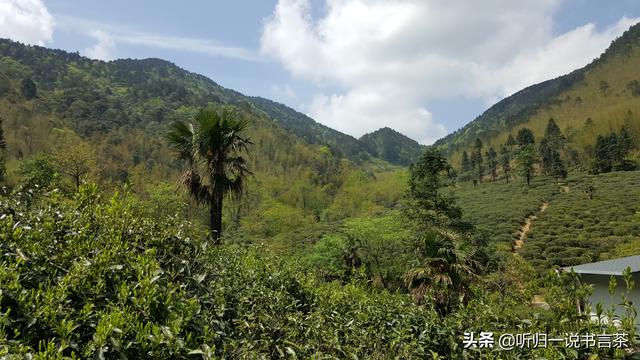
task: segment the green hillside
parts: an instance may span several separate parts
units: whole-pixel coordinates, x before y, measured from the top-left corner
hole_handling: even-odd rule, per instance
[[[1,70],[5,80],[0,93],[9,96],[23,79],[30,78],[43,95],[37,98],[42,109],[58,117],[67,119],[76,132],[83,136],[98,132],[104,132],[122,126],[144,126],[173,121],[182,117],[193,107],[208,104],[233,104],[257,109],[264,112],[281,126],[311,145],[327,145],[336,152],[354,161],[363,162],[376,155],[368,152],[367,147],[356,139],[320,124],[307,116],[281,104],[259,97],[249,97],[221,86],[206,77],[186,71],[167,61],[156,59],[133,60],[128,59],[105,62],[93,60],[71,53],[34,46],[26,46],[2,38],[0,42]]]
[[[624,124],[637,138],[640,133],[640,65],[640,23],[632,27],[612,43],[610,47],[597,59],[590,64],[569,74],[528,87],[506,98],[490,108],[477,118],[459,130],[437,141],[434,145],[450,157],[454,164],[459,164],[462,150],[470,151],[476,138],[481,139],[485,146],[499,149],[501,144],[505,144],[510,133],[513,137],[520,128],[526,127],[532,130],[537,139],[542,137],[548,120],[553,117],[574,148],[581,154],[585,154],[585,147],[594,144],[597,135],[618,131]]]
[[[549,177],[537,178],[530,187],[522,181],[507,183],[503,181],[488,183],[475,187],[469,183],[459,183],[454,192],[465,214],[496,242],[514,247],[526,218],[535,216],[518,252],[533,265],[542,271],[552,268],[603,260],[620,254],[633,255],[640,251],[640,204],[637,200],[640,196],[640,171],[631,171],[593,175],[573,174],[560,184]],[[585,190],[590,186],[596,187],[591,200]]]
[[[368,152],[379,158],[394,164],[408,165],[417,160],[425,148],[417,142],[392,129],[386,127],[364,135],[359,139]]]
[[[257,108],[263,111],[282,126],[311,144],[325,144],[338,151],[346,157],[353,160],[358,161],[366,160],[372,156],[377,157],[375,153],[369,151],[367,147],[352,136],[347,135],[316,122],[315,120],[284,105],[261,97],[251,97],[250,100]],[[401,164],[396,162],[383,159],[395,164]]]
[[[178,120],[189,121],[201,106],[232,104],[240,116],[248,121],[247,135],[254,144],[247,163],[253,174],[244,197],[225,212],[225,225],[232,231],[266,239],[273,247],[290,249],[305,241],[313,241],[332,228],[329,223],[377,209],[395,207],[401,195],[401,190],[392,176],[387,175],[396,169],[388,163],[365,154],[357,164],[345,158],[346,154],[336,145],[348,143],[330,139],[352,139],[354,146],[359,146],[357,140],[307,120],[329,135],[326,143],[318,139],[307,141],[296,133],[295,121],[290,130],[280,120],[276,121],[239,93],[223,88],[205,77],[185,71],[168,62],[156,59],[138,60],[95,61],[71,53],[20,44],[3,39],[0,43],[0,76],[3,80],[0,95],[0,113],[6,146],[6,182],[12,186],[20,183],[42,181],[71,189],[75,180],[69,173],[76,164],[88,169],[80,175],[82,181],[94,181],[110,189],[126,180],[133,184],[138,195],[154,201],[159,215],[187,215],[204,224],[207,218],[205,211],[175,189],[181,169],[165,139],[170,124]],[[354,186],[369,186],[384,189],[366,195],[366,202],[357,202],[346,196]],[[270,102],[272,108],[287,110],[282,113],[290,117],[294,110]],[[55,176],[43,179],[39,171],[55,171]]]

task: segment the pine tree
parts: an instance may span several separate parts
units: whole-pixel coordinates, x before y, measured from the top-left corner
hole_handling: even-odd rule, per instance
[[[474,146],[475,150],[474,154],[475,160],[475,169],[476,177],[479,182],[482,182],[482,179],[484,175],[484,169],[482,151],[483,146],[482,141],[478,138],[476,138]]]
[[[497,172],[498,158],[497,154],[493,148],[491,147],[487,153],[486,153],[489,170],[491,174],[492,180],[494,182],[497,177]]]
[[[471,163],[468,154],[465,149],[465,151],[463,151],[461,163],[462,171],[465,173],[469,173],[471,169]]]
[[[533,144],[529,144],[524,146],[517,152],[516,159],[518,165],[518,169],[520,173],[520,175],[526,179],[527,184],[529,186],[534,173],[534,166],[536,159],[536,153],[535,148]]]
[[[513,146],[517,145],[515,140],[511,134],[509,134],[506,144],[508,146],[508,150],[510,151],[513,150]]]
[[[564,146],[566,140],[560,129],[553,118],[550,118],[548,122],[547,129],[546,127],[544,138],[546,138],[550,145],[551,149],[559,151],[563,150]]]
[[[634,145],[633,139],[626,127],[627,126],[622,126],[620,133],[618,137],[619,149],[623,158],[627,156],[629,152],[633,149]]]
[[[510,165],[511,159],[511,154],[507,146],[503,145],[501,148],[501,156],[500,160],[503,172],[504,172],[506,181],[508,184],[510,175],[511,169]]]
[[[540,141],[538,150],[540,155],[540,158],[542,166],[542,170],[545,175],[549,175],[552,171],[554,152],[547,138],[544,138]]]
[[[609,160],[612,165],[615,164],[621,163],[623,159],[622,153],[618,141],[618,137],[616,133],[610,133],[608,140],[608,152]]]
[[[518,131],[516,138],[516,141],[519,146],[522,147],[532,144],[535,144],[535,138],[531,130],[527,128],[523,128]]]
[[[4,131],[2,127],[3,123],[3,119],[1,117],[0,119],[0,181],[4,181],[6,173],[6,169],[5,165],[6,159],[6,142],[4,136]]]
[[[562,178],[566,177],[566,172],[564,163],[561,157],[561,153],[565,148],[565,138],[561,132],[554,119],[550,118],[546,129],[544,138],[540,142],[539,147],[540,161],[541,159],[543,173],[547,175],[551,175],[557,178]],[[565,175],[561,176],[563,172]]]
[[[37,90],[36,85],[31,78],[26,78],[22,80],[21,85],[21,93],[26,100],[30,100],[36,97],[37,95]]]
[[[567,177],[567,171],[565,167],[564,163],[560,156],[559,152],[555,151],[552,155],[552,160],[551,175],[557,179],[555,180],[564,179]]]
[[[594,153],[595,157],[594,171],[597,173],[603,173],[610,172],[612,165],[610,156],[609,143],[609,139],[601,135],[598,135],[596,142]]]

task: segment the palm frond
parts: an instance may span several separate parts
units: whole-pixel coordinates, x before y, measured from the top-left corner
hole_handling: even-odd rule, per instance
[[[190,122],[189,124],[180,121],[172,124],[170,130],[167,135],[167,139],[169,143],[177,152],[180,160],[193,162],[194,156],[194,146],[195,131],[193,126]]]

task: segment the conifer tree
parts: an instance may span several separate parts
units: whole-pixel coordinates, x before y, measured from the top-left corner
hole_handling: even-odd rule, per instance
[[[523,147],[531,144],[535,144],[535,138],[531,130],[527,128],[523,128],[518,131],[516,138],[516,142],[518,146]]]
[[[487,155],[486,153],[489,170],[493,181],[497,178],[497,174],[498,156],[495,150],[491,147],[487,153]]]
[[[469,173],[471,169],[471,163],[468,154],[465,149],[465,151],[463,151],[461,163],[462,171],[465,173]]]
[[[4,131],[2,127],[3,123],[3,119],[1,117],[0,119],[0,181],[4,181],[4,180],[6,173],[5,160],[6,162],[6,142],[4,136]]]
[[[511,154],[507,146],[503,145],[501,148],[501,153],[500,161],[502,168],[503,171],[505,175],[506,183],[507,181],[508,184],[511,171],[510,163],[511,161]]]
[[[474,147],[475,149],[474,154],[475,162],[475,166],[474,168],[476,177],[479,182],[482,182],[482,179],[484,175],[484,171],[483,158],[482,152],[483,146],[482,142],[478,137],[475,141]]]

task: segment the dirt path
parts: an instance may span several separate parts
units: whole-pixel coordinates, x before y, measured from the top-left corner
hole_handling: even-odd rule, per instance
[[[536,214],[544,212],[548,207],[548,202],[543,202],[538,212],[527,217],[524,224],[520,229],[518,239],[515,240],[514,245],[514,251],[519,249],[524,246],[524,242],[527,236],[531,230],[532,224],[535,219],[538,219]]]

